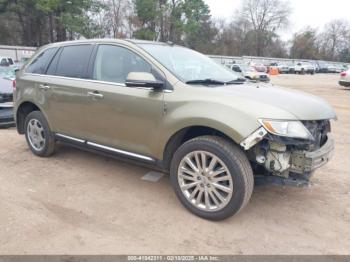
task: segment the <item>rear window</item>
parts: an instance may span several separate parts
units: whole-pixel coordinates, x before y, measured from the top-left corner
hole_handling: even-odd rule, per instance
[[[59,57],[56,71],[54,75],[60,76],[76,78],[84,78],[86,74],[86,70],[89,59],[93,46],[91,45],[76,45],[72,46],[68,46],[64,47]]]
[[[27,73],[44,74],[45,74],[46,68],[52,57],[55,53],[57,49],[58,48],[49,48],[40,53],[30,64],[27,68],[26,71]]]
[[[12,59],[13,58],[8,58],[8,61],[10,65],[13,65],[14,63]]]

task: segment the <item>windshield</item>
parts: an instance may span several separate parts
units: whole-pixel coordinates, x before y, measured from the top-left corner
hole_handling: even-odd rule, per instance
[[[231,70],[217,63],[210,58],[204,55],[190,49],[178,46],[165,45],[159,44],[140,44],[140,46],[183,82],[189,82],[197,80],[213,80],[224,83],[239,79],[239,76]]]

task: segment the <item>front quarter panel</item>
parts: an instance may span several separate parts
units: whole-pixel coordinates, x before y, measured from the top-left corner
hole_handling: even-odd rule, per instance
[[[162,156],[162,155],[167,143],[171,137],[183,128],[198,126],[209,127],[217,130],[223,133],[232,139],[237,143],[240,143],[244,138],[250,134],[260,126],[259,122],[252,116],[240,110],[234,110],[226,104],[215,101],[210,101],[209,97],[203,96],[199,94],[196,95],[191,88],[181,87],[177,87],[173,93],[166,93],[164,99],[166,110],[166,114],[164,118],[162,130],[163,131],[160,137],[160,149],[157,153],[158,157]]]

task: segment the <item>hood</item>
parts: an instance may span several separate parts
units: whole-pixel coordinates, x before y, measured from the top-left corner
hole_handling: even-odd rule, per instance
[[[302,92],[280,87],[276,87],[270,84],[250,83],[240,85],[230,85],[217,88],[223,91],[226,100],[229,96],[232,104],[240,104],[245,103],[244,107],[250,111],[254,111],[255,115],[260,118],[276,118],[276,112],[281,111],[287,112],[290,114],[281,114],[281,119],[290,120],[294,115],[294,119],[301,120],[319,120],[336,118],[336,114],[332,107],[324,100],[316,96]]]

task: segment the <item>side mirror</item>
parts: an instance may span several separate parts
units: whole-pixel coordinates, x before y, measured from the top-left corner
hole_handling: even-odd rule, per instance
[[[126,86],[131,87],[136,87],[157,89],[161,89],[164,88],[164,82],[157,80],[151,73],[143,72],[130,72],[127,77],[126,82]]]

